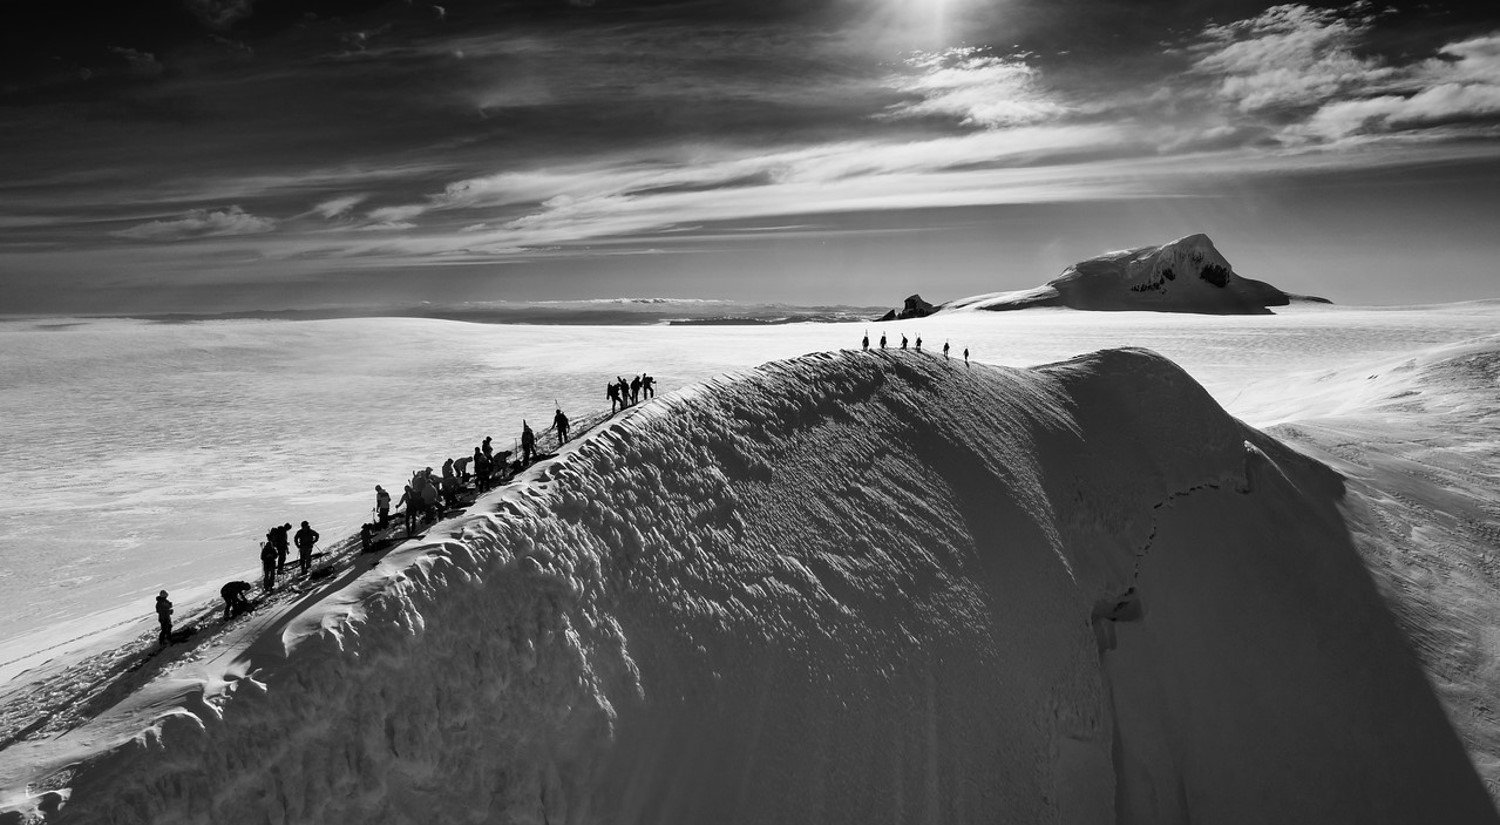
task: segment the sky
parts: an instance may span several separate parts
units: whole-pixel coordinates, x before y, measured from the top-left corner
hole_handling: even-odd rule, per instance
[[[201,312],[645,296],[888,306],[915,292],[933,301],[1044,283],[1074,261],[1205,231],[1241,274],[1348,304],[1428,303],[1500,296],[1500,6],[1490,3],[1279,5],[1233,0],[694,0],[485,0],[148,0],[97,9],[65,3],[12,4],[0,43],[0,313]]]

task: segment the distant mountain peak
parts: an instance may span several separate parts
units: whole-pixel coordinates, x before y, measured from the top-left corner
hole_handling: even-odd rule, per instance
[[[1108,252],[1074,264],[1043,286],[1029,290],[981,295],[949,302],[942,309],[1010,310],[1038,307],[1064,307],[1074,309],[1108,311],[1137,310],[1224,314],[1266,314],[1271,306],[1287,305],[1293,297],[1269,284],[1239,275],[1206,233],[1194,233],[1163,244]]]

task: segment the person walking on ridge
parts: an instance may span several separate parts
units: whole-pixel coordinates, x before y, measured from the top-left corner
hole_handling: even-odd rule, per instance
[[[969,362],[969,350],[966,346],[963,353],[964,361],[967,366]]]
[[[318,533],[310,527],[308,521],[303,521],[294,538],[296,545],[299,550],[299,557],[301,572],[304,577],[308,575],[310,571],[312,552],[314,546],[320,537]]]
[[[642,382],[641,375],[638,374],[632,381],[630,385],[631,391],[631,400],[632,404],[638,403],[640,395],[641,385]]]
[[[277,550],[273,540],[269,538],[262,545],[260,557],[263,571],[262,590],[268,593],[274,589],[277,572]]]
[[[523,429],[520,440],[523,453],[522,460],[523,466],[532,462],[535,452],[535,434],[523,418]]]
[[[948,342],[945,340],[942,351],[946,361],[949,357],[949,351],[950,347]]]
[[[654,398],[654,386],[655,378],[647,374],[642,376],[642,393],[644,397],[650,398]]]
[[[920,335],[918,335],[915,341],[915,350],[920,351],[922,347],[922,340]]]
[[[620,404],[618,384],[612,382],[607,384],[606,395],[611,404],[611,414],[614,414]]]
[[[224,622],[228,621],[234,616],[240,615],[250,610],[251,606],[245,595],[252,587],[249,583],[237,580],[226,583],[221,589],[221,597],[225,603]]]
[[[907,336],[903,333],[901,340],[901,344],[900,349],[904,350],[908,349],[908,341]]]
[[[870,344],[869,337],[867,331],[866,331],[862,339],[862,351],[868,351]]]
[[[283,575],[285,563],[289,553],[289,536],[292,524],[286,523],[281,526],[273,528],[270,535],[277,552],[277,564],[276,571],[278,575]]]
[[[382,486],[376,485],[375,489],[376,493],[376,508],[378,519],[378,526],[382,529],[387,526],[389,519],[389,513],[391,505],[391,499],[387,491],[384,490]]]
[[[172,624],[173,604],[169,599],[167,590],[161,590],[156,598],[155,609],[160,623],[159,643],[163,648],[172,643]]]
[[[404,492],[397,506],[403,508],[405,531],[406,536],[411,536],[415,518],[416,502],[417,498],[410,484],[405,486]],[[478,448],[476,448],[476,456],[478,453]]]
[[[486,436],[483,441],[480,449],[486,459],[492,459],[493,455],[490,435]]]
[[[880,338],[879,345],[880,349],[884,350],[887,346],[887,341],[886,334],[883,332]]]
[[[476,492],[484,492],[488,490],[491,471],[491,462],[487,455],[480,448],[476,446],[472,459],[473,470],[475,477]]]
[[[559,447],[568,440],[569,421],[566,415],[558,408],[555,413],[554,420],[554,424],[557,434]]]

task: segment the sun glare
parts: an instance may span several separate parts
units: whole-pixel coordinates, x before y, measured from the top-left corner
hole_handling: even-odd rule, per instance
[[[926,48],[948,45],[958,35],[955,18],[966,0],[886,0],[892,16],[892,24],[903,38],[917,42]]]

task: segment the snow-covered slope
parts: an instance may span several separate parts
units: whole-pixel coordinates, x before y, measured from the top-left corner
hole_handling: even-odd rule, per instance
[[[15,746],[0,756],[7,803],[64,822],[1060,822],[1065,823],[1496,822],[1494,811],[1415,659],[1364,569],[1340,509],[1344,485],[1335,473],[1232,419],[1178,367],[1147,351],[1122,349],[1031,370],[984,367],[913,352],[803,356],[685,391],[638,408],[449,523],[348,577],[333,593],[263,619],[236,644],[204,654],[60,739]]]
[[[1239,276],[1206,235],[1194,234],[1162,245],[1106,253],[1069,267],[1059,277],[1042,286],[1024,291],[986,294],[949,302],[944,309],[1008,310],[1035,307],[1065,307],[1084,310],[1144,310],[1228,314],[1261,314],[1269,311],[1266,307],[1286,305],[1291,297],[1267,283]]]
[[[1363,558],[1415,649],[1495,800],[1500,798],[1500,719],[1493,706],[1500,693],[1500,334],[1425,350],[1357,366],[1280,379],[1285,398],[1248,411],[1264,421],[1281,421],[1269,431],[1344,473],[1349,493],[1341,504]],[[1263,396],[1258,387],[1249,387],[1247,395]]]

